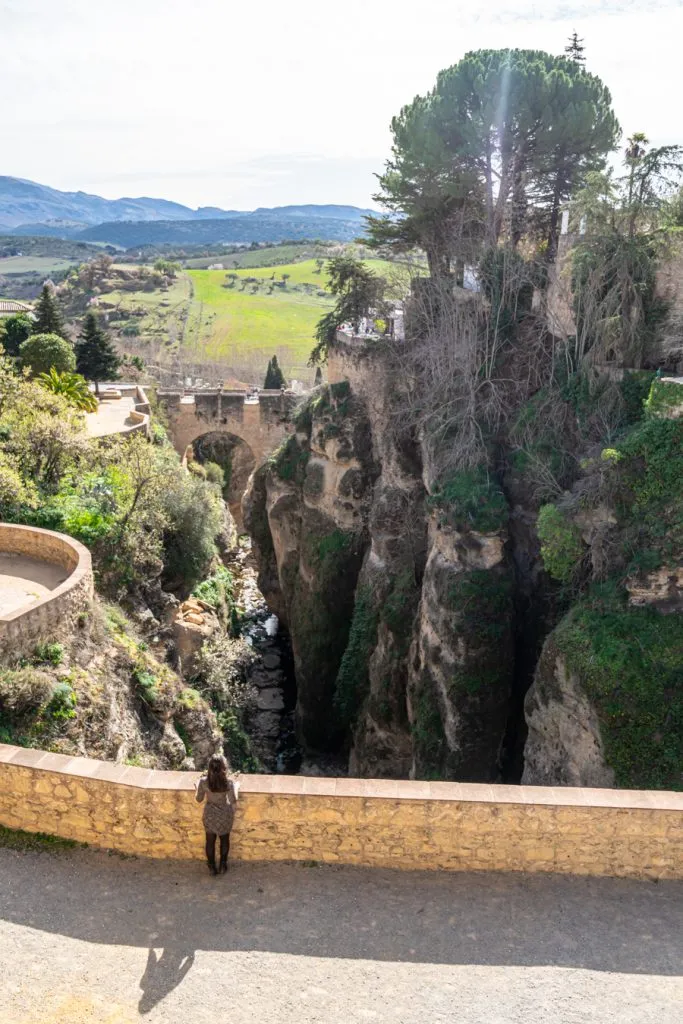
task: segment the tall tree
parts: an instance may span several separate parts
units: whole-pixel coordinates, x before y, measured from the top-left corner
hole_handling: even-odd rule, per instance
[[[459,257],[468,260],[478,236],[477,227],[489,246],[496,246],[505,231],[515,247],[529,225],[529,211],[541,202],[546,212],[545,229],[552,249],[557,235],[560,208],[589,169],[603,167],[606,154],[614,148],[620,130],[611,108],[611,96],[600,80],[584,71],[575,61],[533,50],[485,50],[469,53],[457,64],[440,72],[434,90],[425,97],[418,97],[392,122],[393,156],[380,180],[383,191],[376,198],[393,216],[369,219],[372,245],[390,244],[395,248],[418,245],[426,251],[432,276],[446,275]]]
[[[44,284],[34,312],[36,317],[33,327],[33,334],[55,334],[67,339],[63,318],[52,287],[48,284]]]
[[[584,40],[578,36],[575,30],[569,38],[568,44],[564,50],[569,59],[580,65],[585,65],[585,58],[584,53],[585,51]]]
[[[0,342],[4,348],[7,355],[16,356],[19,354],[19,347],[31,334],[33,327],[32,321],[26,314],[20,313],[3,319],[0,323]]]
[[[111,341],[93,313],[86,314],[82,331],[76,346],[76,369],[81,375],[95,383],[96,394],[99,395],[99,383],[106,380],[117,380],[120,363],[120,359]]]
[[[386,280],[372,272],[362,261],[349,256],[339,256],[330,260],[327,269],[329,280],[329,289],[337,300],[333,309],[318,321],[315,334],[317,342],[309,359],[309,364],[314,365],[326,359],[329,346],[334,342],[338,328],[348,322],[358,332],[360,325],[360,321],[372,311],[381,316],[385,309],[384,294],[386,287]]]
[[[277,390],[286,387],[286,380],[275,354],[269,362],[264,382],[264,389]]]

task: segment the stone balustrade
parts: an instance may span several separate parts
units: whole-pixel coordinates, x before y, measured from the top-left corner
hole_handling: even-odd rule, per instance
[[[244,776],[231,849],[237,859],[312,861],[410,869],[528,871],[659,878],[683,878],[683,793],[480,785],[432,782],[269,776]],[[179,859],[203,857],[201,809],[194,800],[195,773],[157,771],[0,745],[0,823],[11,828],[45,832],[129,854]]]

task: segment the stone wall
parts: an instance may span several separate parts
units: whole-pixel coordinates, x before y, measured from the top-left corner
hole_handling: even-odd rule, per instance
[[[27,556],[60,566],[70,572],[67,579],[47,595],[28,608],[18,609],[0,618],[0,657],[9,654],[17,657],[29,653],[38,640],[49,638],[73,627],[77,615],[88,607],[93,595],[94,587],[90,552],[81,544],[70,537],[54,532],[32,527],[2,523],[0,527],[0,551]]]
[[[245,860],[302,860],[410,869],[538,871],[657,878],[683,878],[683,793],[493,786],[469,784],[273,776],[244,776],[232,846],[235,858]],[[193,799],[195,773],[161,772],[0,745],[0,823],[11,828],[46,832],[131,854],[178,859],[203,857],[201,811]]]
[[[297,397],[289,392],[261,392],[258,401],[247,401],[244,392],[208,391],[185,395],[178,392],[158,391],[157,398],[167,415],[170,435],[177,452],[182,456],[189,445],[202,436],[214,433],[230,434],[244,441],[252,451],[257,467],[294,430],[289,418]]]

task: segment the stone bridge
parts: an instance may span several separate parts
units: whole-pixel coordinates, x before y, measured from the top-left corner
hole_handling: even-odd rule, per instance
[[[184,455],[186,449],[201,437],[213,434],[230,435],[245,443],[252,453],[255,467],[261,465],[269,455],[294,429],[290,415],[297,402],[297,395],[286,391],[262,391],[256,396],[248,396],[242,391],[213,390],[189,393],[158,391],[157,398],[168,419],[170,436],[179,454]]]

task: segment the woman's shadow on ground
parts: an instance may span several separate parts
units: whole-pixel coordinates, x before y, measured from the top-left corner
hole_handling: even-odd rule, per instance
[[[138,1006],[139,1012],[144,1015],[149,1012],[174,989],[182,982],[194,964],[195,950],[179,944],[177,945],[166,945],[158,957],[154,946],[149,948],[146,967],[140,982],[142,993]]]

